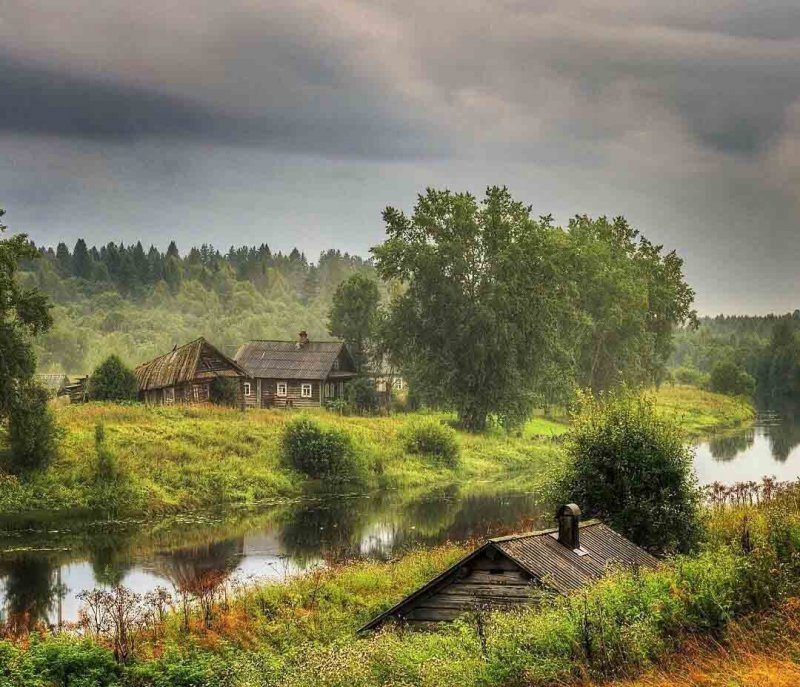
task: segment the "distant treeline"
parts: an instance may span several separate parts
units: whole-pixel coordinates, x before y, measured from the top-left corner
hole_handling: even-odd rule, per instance
[[[800,308],[792,313],[761,316],[720,316],[701,318],[696,329],[686,328],[675,333],[674,350],[670,362],[672,375],[679,381],[688,381],[701,384],[707,381],[717,367],[725,363],[733,363],[755,378],[757,394],[762,401],[769,403],[800,402]]]
[[[80,238],[71,250],[64,242],[55,247],[38,248],[42,259],[28,261],[23,267],[22,282],[40,287],[54,304],[54,327],[36,342],[40,370],[60,370],[76,374],[90,371],[110,353],[117,353],[132,366],[202,334],[230,352],[243,341],[254,338],[294,338],[300,329],[306,329],[313,338],[327,337],[327,313],[335,287],[354,272],[374,273],[370,261],[335,250],[325,251],[313,264],[297,248],[287,254],[271,251],[268,245],[233,247],[224,253],[208,245],[192,248],[183,256],[173,241],[164,252],[153,246],[145,249],[141,242],[129,245],[113,243],[91,248]]]

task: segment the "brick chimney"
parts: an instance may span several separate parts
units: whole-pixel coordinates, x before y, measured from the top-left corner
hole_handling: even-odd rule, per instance
[[[562,505],[558,510],[556,514],[556,519],[558,523],[558,541],[564,546],[572,550],[580,549],[579,526],[581,512],[580,508],[575,503]]]

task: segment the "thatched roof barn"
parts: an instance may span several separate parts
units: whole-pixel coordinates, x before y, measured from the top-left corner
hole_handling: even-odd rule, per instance
[[[652,556],[599,521],[580,522],[580,509],[574,503],[560,507],[557,514],[558,528],[491,539],[438,576],[362,627],[361,631],[375,629],[387,621],[396,620],[416,625],[452,620],[468,611],[480,608],[507,609],[534,603],[536,590],[548,590],[567,595],[596,580],[615,567],[654,567],[657,562]]]
[[[245,385],[245,400],[248,404],[259,407],[280,406],[319,406],[324,401],[343,397],[345,384],[356,375],[355,363],[343,342],[325,341],[310,341],[305,333],[301,331],[298,341],[255,340],[242,345],[236,354],[235,361],[248,373],[250,388]]]
[[[236,379],[236,393],[240,403],[241,391],[241,381],[246,375],[245,371],[235,362],[201,337],[180,347],[175,347],[172,351],[139,366],[135,370],[140,396],[145,402],[159,404],[186,403],[200,403],[212,400],[212,383],[219,379]]]

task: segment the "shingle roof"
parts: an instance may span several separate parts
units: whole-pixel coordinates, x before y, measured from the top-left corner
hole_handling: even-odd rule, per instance
[[[201,337],[197,339],[155,359],[141,365],[134,369],[140,391],[153,390],[188,382],[196,378],[198,374],[198,364],[205,347],[216,355],[238,373],[245,376],[245,372],[241,367]]]
[[[656,564],[655,558],[599,521],[589,521],[580,525],[580,547],[581,555],[559,543],[557,539],[557,529],[493,539],[490,542],[534,577],[562,594],[572,592],[602,576],[609,566],[616,564],[651,567]]]
[[[375,628],[385,620],[393,616],[402,617],[403,611],[419,598],[446,585],[455,572],[488,550],[493,549],[506,557],[544,585],[559,593],[566,595],[598,579],[615,565],[653,568],[658,564],[655,558],[599,521],[588,521],[580,524],[580,555],[557,541],[558,528],[490,539],[429,582],[418,589],[394,606],[376,617],[362,627],[359,632]]]
[[[295,379],[324,379],[328,377],[336,360],[344,348],[344,343],[334,341],[320,342],[311,341],[300,347],[293,341],[271,341],[261,340],[248,342],[240,347],[235,357],[236,362],[246,370],[249,376],[256,378]]]

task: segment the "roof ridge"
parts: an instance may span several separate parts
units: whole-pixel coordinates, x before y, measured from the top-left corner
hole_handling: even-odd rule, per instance
[[[499,537],[489,538],[488,541],[493,543],[497,543],[525,538],[547,535],[558,532],[558,527],[522,533],[518,533]],[[579,528],[589,527],[603,524],[599,519],[591,519],[579,523]]]

